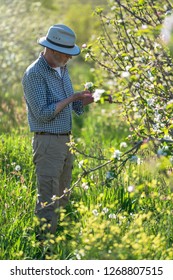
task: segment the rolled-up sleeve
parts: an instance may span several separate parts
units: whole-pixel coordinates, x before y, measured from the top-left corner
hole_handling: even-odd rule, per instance
[[[46,89],[46,85],[42,76],[38,73],[26,73],[24,77],[22,82],[24,90],[26,102],[32,113],[39,123],[40,122],[47,122],[55,118],[56,103],[54,103],[48,104],[47,97]]]

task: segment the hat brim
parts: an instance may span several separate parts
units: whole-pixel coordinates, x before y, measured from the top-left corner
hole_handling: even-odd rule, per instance
[[[47,41],[46,38],[47,37],[43,37],[39,39],[38,42],[39,44],[43,46],[59,52],[73,56],[79,55],[80,53],[80,48],[76,45],[73,46],[75,47],[69,48],[61,47],[53,44]]]

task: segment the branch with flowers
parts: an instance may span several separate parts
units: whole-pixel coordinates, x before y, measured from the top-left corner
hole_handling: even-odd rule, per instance
[[[129,136],[133,142],[137,142],[139,138],[143,139],[150,137],[161,139],[167,134],[171,135],[173,126],[172,111],[173,84],[172,75],[173,64],[172,57],[173,42],[172,35],[173,26],[172,5],[171,1],[165,1],[158,0],[157,3],[149,0],[143,1],[121,1],[117,0],[111,2],[109,14],[99,7],[95,11],[95,15],[97,15],[101,24],[102,30],[96,40],[83,46],[83,51],[86,61],[90,60],[96,64],[95,78],[106,84],[111,80],[111,85],[109,89],[113,103],[120,104],[120,108],[123,118],[129,127],[131,132]],[[96,103],[99,98],[106,93],[99,90],[96,94]],[[162,36],[167,43],[163,44]]]
[[[86,90],[89,90],[91,92],[94,99],[94,103],[95,101],[96,103],[100,101],[100,100],[104,101],[108,101],[109,103],[113,103],[114,101],[112,100],[112,96],[110,94],[106,94],[105,90],[103,89],[96,88],[96,86],[91,82],[86,82],[84,86],[85,91]]]
[[[136,164],[140,165],[142,161],[140,159],[137,155],[143,145],[144,146],[149,145],[150,141],[157,148],[156,153],[156,157],[159,159],[169,155],[170,159],[170,166],[173,162],[173,157],[171,152],[169,149],[173,143],[173,139],[167,136],[168,137],[163,138],[159,140],[153,137],[150,137],[146,139],[140,140],[134,144],[134,146],[127,150],[123,153],[121,150],[115,149],[113,153],[111,154],[110,159],[102,158],[98,158],[79,150],[76,145],[73,139],[68,145],[71,151],[75,156],[77,160],[79,154],[85,157],[99,160],[104,162],[92,168],[88,168],[81,166],[82,171],[79,175],[77,180],[72,184],[71,188],[64,190],[64,194],[60,196],[52,196],[52,202],[48,203],[42,204],[41,208],[36,211],[40,211],[44,208],[46,208],[55,203],[55,201],[59,200],[71,193],[75,187],[81,186],[82,179],[90,174],[95,172],[105,167],[110,166],[109,171],[106,172],[105,180],[104,184],[118,178],[126,166],[127,162]],[[127,148],[127,143],[123,141],[120,145],[121,149]]]

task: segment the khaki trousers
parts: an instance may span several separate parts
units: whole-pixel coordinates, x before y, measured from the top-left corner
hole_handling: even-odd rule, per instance
[[[36,214],[40,220],[41,219],[44,218],[49,226],[48,232],[55,234],[57,227],[57,223],[58,215],[56,210],[60,207],[64,207],[67,203],[69,198],[69,193],[64,196],[60,199],[54,201],[54,197],[59,197],[64,194],[64,190],[70,188],[71,179],[73,162],[72,154],[70,153],[69,148],[66,144],[70,141],[69,136],[55,135],[39,135],[35,134],[33,138],[33,161],[35,165],[37,178],[38,197],[36,205]]]

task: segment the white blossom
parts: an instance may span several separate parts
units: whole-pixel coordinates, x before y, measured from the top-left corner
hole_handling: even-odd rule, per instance
[[[57,198],[56,195],[53,195],[51,199],[52,201],[56,201]]]
[[[130,75],[131,74],[127,71],[123,71],[125,72],[122,72],[121,77],[124,78],[128,78]]]
[[[116,215],[114,213],[110,213],[112,214],[109,214],[109,218],[112,219],[116,219]]]
[[[117,158],[119,160],[121,155],[121,151],[117,150],[115,150],[113,156],[113,158]]]
[[[151,98],[147,100],[147,104],[150,106],[153,106],[155,101],[154,98]]]
[[[171,136],[169,135],[164,135],[164,137],[162,137],[166,140],[168,140],[172,141],[173,140]]]
[[[88,190],[89,188],[88,184],[85,182],[82,183],[82,187],[84,190]]]
[[[127,143],[125,142],[121,142],[120,144],[120,148],[126,148],[127,147]]]
[[[149,27],[145,24],[143,24],[142,27],[143,30],[148,28]]]
[[[84,86],[85,86],[85,89],[89,89],[88,90],[92,88],[94,85],[92,82],[86,82]]]
[[[105,206],[102,210],[102,212],[106,214],[107,212],[108,214],[109,209],[106,207]]]
[[[20,171],[21,169],[20,165],[16,165],[15,167],[15,171]]]
[[[84,160],[81,160],[78,164],[79,168],[81,168],[84,163]]]
[[[129,70],[131,67],[131,65],[127,65],[126,67],[126,71],[130,71]]]
[[[135,188],[133,187],[135,186],[131,185],[130,186],[129,185],[127,189],[128,191],[129,192],[133,192]]]
[[[87,44],[85,42],[82,46],[82,48],[87,48]]]
[[[100,89],[96,89],[93,94],[92,97],[93,95],[94,101],[95,102],[99,101],[102,95],[105,91],[106,90]]]
[[[63,192],[65,194],[69,192],[69,189],[67,188],[65,188]]]
[[[94,209],[93,211],[92,209],[92,212],[94,216],[98,216],[99,214],[97,210],[98,209]]]

